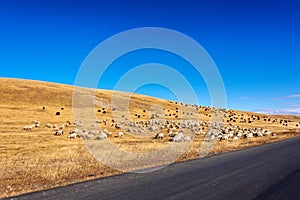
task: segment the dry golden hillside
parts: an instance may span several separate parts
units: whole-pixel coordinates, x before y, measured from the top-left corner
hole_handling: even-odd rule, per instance
[[[69,132],[75,129],[72,105],[73,86],[35,81],[15,79],[0,78],[0,173],[0,198],[37,190],[63,185],[84,180],[116,174],[121,172],[110,168],[100,163],[87,151],[80,138],[68,139]],[[161,118],[175,122],[182,119],[197,120],[209,122],[213,114],[211,108],[183,104],[141,95],[131,95],[127,93],[97,90],[96,95],[97,102],[94,109],[100,127],[112,132],[112,136],[106,139],[124,151],[143,152],[155,151],[170,144],[171,137],[167,136],[167,129],[163,128],[159,131],[165,134],[164,138],[160,140],[154,139],[155,135],[150,133],[145,137],[135,137],[124,130],[124,137],[115,137],[120,130],[114,126],[114,119],[119,122],[132,120],[138,124],[142,124],[157,114]],[[211,154],[277,141],[299,135],[300,117],[292,116],[284,116],[266,115],[241,111],[227,110],[224,122],[226,127],[230,124],[244,128],[263,128],[272,131],[272,135],[247,139],[218,141],[210,153]],[[199,154],[199,148],[205,138],[205,134],[195,136],[188,149],[177,161],[197,158]],[[47,128],[46,124],[57,125],[65,124],[71,122],[69,126],[64,128],[64,134],[56,137],[52,128]],[[22,128],[32,124],[34,120],[38,120],[40,126],[27,131]],[[130,99],[128,107],[124,104],[126,97]],[[112,95],[115,103],[110,104]],[[208,132],[207,128],[203,127],[203,132]],[[129,107],[129,112],[123,109]]]

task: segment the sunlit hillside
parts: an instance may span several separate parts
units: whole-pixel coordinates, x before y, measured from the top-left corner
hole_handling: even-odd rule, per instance
[[[116,174],[121,172],[99,163],[86,149],[82,142],[83,138],[77,134],[74,139],[69,137],[71,132],[78,128],[79,122],[75,122],[73,112],[80,111],[80,107],[72,108],[73,87],[68,85],[16,79],[0,78],[0,85],[0,178],[0,197],[4,197],[31,191],[54,187],[84,180]],[[199,157],[199,150],[209,131],[209,125],[213,119],[216,110],[209,107],[185,104],[136,94],[132,95],[127,93],[97,90],[95,96],[94,112],[97,120],[94,125],[96,129],[107,130],[106,139],[124,151],[141,152],[147,152],[154,151],[167,146],[174,141],[174,136],[168,134],[171,125],[174,134],[180,131],[192,136],[188,150],[175,161],[181,161]],[[210,154],[214,154],[226,151],[258,145],[293,137],[299,135],[300,116],[284,116],[268,115],[232,110],[223,110],[225,119],[221,119],[224,123],[224,129],[231,131],[236,129],[245,132],[249,130],[267,130],[264,136],[255,135],[246,137],[246,133],[240,137],[226,136],[227,133],[220,137]],[[188,120],[197,123],[199,127],[190,130],[183,128],[181,120]],[[151,130],[147,124],[151,124],[156,119],[160,124],[155,130]],[[63,134],[59,136],[55,135],[55,124],[59,130],[63,130]],[[93,142],[100,142],[96,136],[89,139]],[[162,133],[163,137],[159,139],[155,139],[158,133]],[[35,125],[25,131],[24,127]],[[152,166],[145,162],[145,167]],[[86,99],[82,97],[83,104]],[[128,98],[129,104],[125,104]],[[130,124],[136,124],[130,128]],[[117,134],[123,132],[122,136]]]

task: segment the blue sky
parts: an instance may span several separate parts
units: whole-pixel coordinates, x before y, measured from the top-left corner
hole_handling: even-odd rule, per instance
[[[0,77],[10,77],[41,80],[69,84],[73,84],[78,70],[85,57],[102,41],[118,33],[129,29],[143,27],[162,27],[171,29],[184,33],[201,44],[210,55],[216,64],[223,78],[227,97],[227,107],[235,109],[252,111],[257,110],[300,113],[300,62],[299,58],[300,48],[300,2],[296,0],[268,1],[248,1],[228,0],[194,1],[190,0],[174,1],[169,0],[161,1],[156,0],[148,1],[74,1],[0,0]],[[210,98],[206,87],[201,77],[195,77],[193,71],[185,61],[171,54],[148,50],[127,55],[117,60],[113,64],[99,84],[99,88],[112,89],[118,78],[129,69],[139,64],[150,62],[162,63],[178,69],[193,84],[197,82],[196,91],[200,104],[210,105]],[[169,89],[154,84],[140,87],[137,92],[172,99],[176,98]]]

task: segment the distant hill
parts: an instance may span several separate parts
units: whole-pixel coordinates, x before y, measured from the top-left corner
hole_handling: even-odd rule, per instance
[[[266,109],[263,109],[259,110],[255,110],[252,112],[262,113],[260,114],[276,115],[293,115],[300,116],[300,109],[290,110],[282,110]]]

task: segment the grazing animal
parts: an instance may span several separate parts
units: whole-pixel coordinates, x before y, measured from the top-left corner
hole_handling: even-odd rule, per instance
[[[33,120],[32,123],[36,124],[40,124],[41,123],[37,120]]]
[[[222,140],[228,140],[229,139],[228,135],[223,135],[222,138]]]
[[[63,125],[62,123],[60,127],[59,125],[59,129],[63,130],[65,127],[64,123]]]
[[[76,139],[77,135],[77,133],[71,133],[68,137],[68,139]]]
[[[23,130],[31,130],[36,126],[34,125],[27,125],[29,126],[25,126],[24,125]]]
[[[112,136],[112,132],[108,132],[105,134],[109,137]]]
[[[118,137],[122,137],[123,136],[123,132],[118,132]]]
[[[173,138],[172,141],[175,142],[180,142],[183,138],[184,136],[182,132],[177,133]]]
[[[164,134],[162,133],[158,133],[155,137],[155,139],[163,139],[164,138]]]
[[[234,136],[232,140],[233,141],[238,141],[238,136]]]
[[[100,140],[108,138],[107,137],[107,136],[103,131],[99,131],[101,132],[97,135],[96,140]]]
[[[57,131],[56,131],[55,135],[58,136],[64,135],[63,134],[63,130],[59,130]]]

